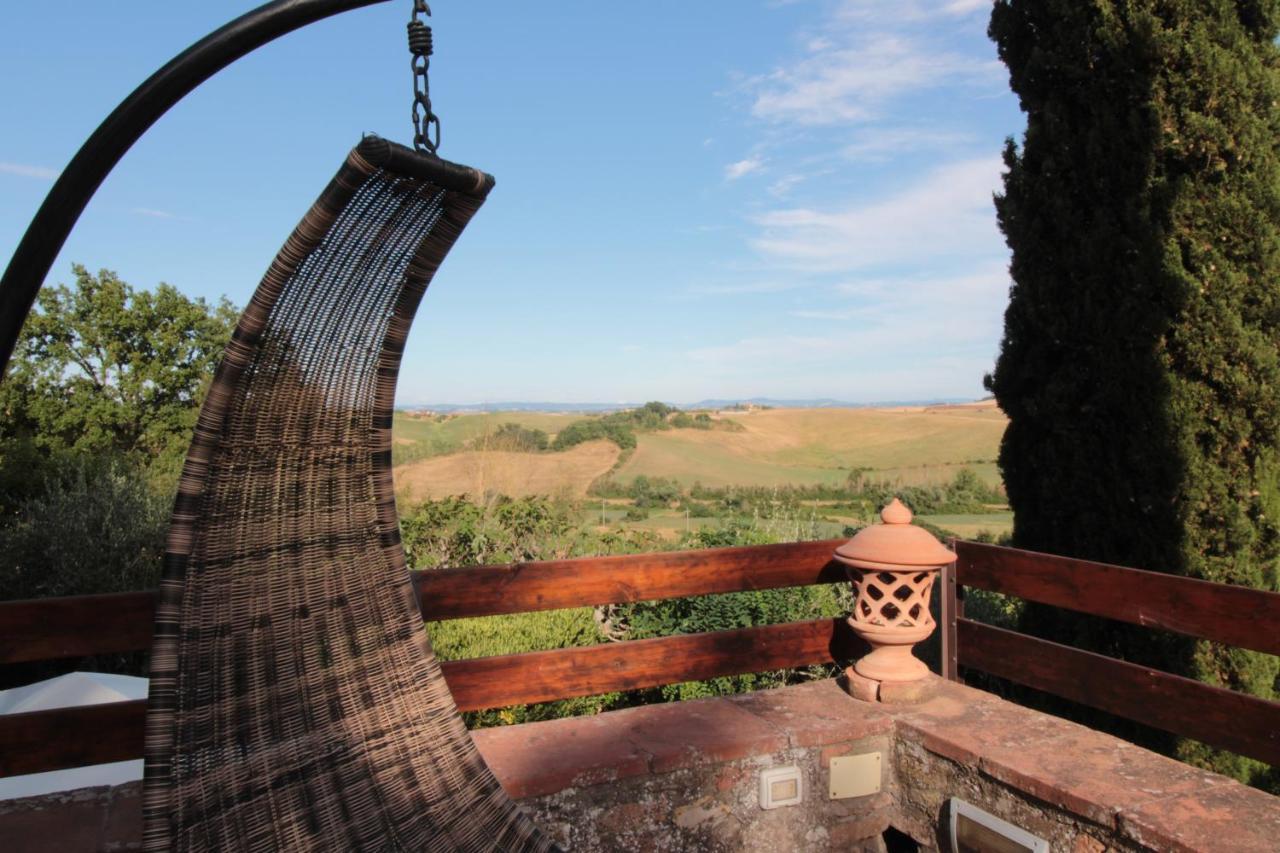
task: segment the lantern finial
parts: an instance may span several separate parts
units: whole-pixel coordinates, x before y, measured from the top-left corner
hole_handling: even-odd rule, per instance
[[[910,524],[913,518],[912,511],[895,496],[892,501],[882,509],[880,516],[882,521],[887,524]]]

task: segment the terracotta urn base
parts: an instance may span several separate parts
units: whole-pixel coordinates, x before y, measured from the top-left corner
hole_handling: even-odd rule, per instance
[[[928,667],[912,654],[911,645],[893,645],[876,647],[873,643],[873,651],[855,662],[854,668],[857,673],[867,678],[883,682],[905,682],[925,678],[929,672]]]

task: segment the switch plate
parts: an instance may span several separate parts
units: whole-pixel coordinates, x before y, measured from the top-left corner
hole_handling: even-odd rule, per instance
[[[803,794],[801,772],[797,765],[771,768],[761,771],[759,800],[763,810],[798,804],[802,801]]]
[[[830,799],[840,799],[865,796],[877,793],[881,790],[881,754],[876,752],[859,755],[833,757],[830,761],[829,783],[830,787]]]

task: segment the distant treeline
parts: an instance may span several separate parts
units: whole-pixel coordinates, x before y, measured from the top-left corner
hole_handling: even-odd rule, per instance
[[[624,451],[636,448],[638,433],[687,428],[692,429],[742,431],[741,425],[728,420],[714,420],[706,413],[692,414],[654,400],[641,407],[575,421],[558,432],[553,442],[545,431],[526,427],[514,422],[503,423],[495,432],[472,440],[468,445],[473,450],[503,450],[525,452],[563,451],[588,441],[605,440],[612,442]]]
[[[780,509],[790,509],[807,502],[820,501],[832,502],[832,509],[846,508],[858,511],[874,510],[898,497],[917,514],[963,514],[984,512],[988,505],[1005,503],[1006,498],[998,488],[988,485],[970,469],[962,468],[947,484],[927,486],[901,486],[886,481],[870,479],[865,469],[854,469],[843,483],[805,485],[708,487],[696,482],[687,489],[668,478],[638,476],[626,484],[607,477],[594,482],[587,493],[593,497],[631,499],[635,506],[644,508],[675,507],[688,509],[695,518],[726,513],[767,515]]]

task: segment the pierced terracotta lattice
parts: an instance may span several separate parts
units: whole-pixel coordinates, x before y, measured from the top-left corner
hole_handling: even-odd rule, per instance
[[[855,570],[862,576],[855,581],[856,595],[853,616],[855,622],[886,627],[908,627],[931,628],[935,623],[929,610],[935,571],[923,571],[912,574],[867,570]]]

